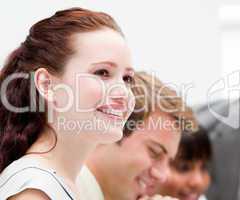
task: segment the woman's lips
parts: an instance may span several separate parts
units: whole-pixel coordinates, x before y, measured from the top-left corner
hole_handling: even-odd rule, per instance
[[[181,193],[182,194],[178,195],[182,197],[179,199],[184,200],[198,200],[199,196],[199,194],[197,193],[183,193],[185,194]]]
[[[103,107],[99,107],[98,106],[97,111],[100,112],[106,116],[111,119],[118,120],[124,120],[125,116],[124,118],[124,112],[121,110],[113,109],[112,106],[101,106]]]

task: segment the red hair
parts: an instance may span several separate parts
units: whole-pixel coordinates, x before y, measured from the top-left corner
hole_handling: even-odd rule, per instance
[[[21,107],[30,106],[32,100],[38,109],[41,97],[37,91],[36,98],[32,99],[30,92],[30,79],[20,78],[15,79],[10,82],[7,87],[6,92],[2,95],[2,90],[3,82],[6,78],[15,73],[25,73],[29,74],[40,67],[44,67],[51,73],[59,74],[63,72],[65,64],[74,51],[70,41],[70,36],[76,33],[95,31],[105,27],[112,29],[122,34],[121,30],[111,16],[101,12],[97,12],[79,8],[71,8],[73,9],[64,10],[56,12],[53,16],[38,22],[31,27],[30,32],[26,39],[9,57],[1,71],[0,80],[1,91],[0,112],[0,172],[13,161],[23,156],[32,144],[37,140],[39,136],[48,125],[46,112],[39,111],[14,112],[6,108],[3,103],[3,97],[7,99],[10,104],[16,107]]]

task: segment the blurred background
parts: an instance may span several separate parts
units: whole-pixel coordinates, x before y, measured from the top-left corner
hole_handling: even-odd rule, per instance
[[[104,11],[112,15],[122,28],[133,54],[133,62],[136,70],[144,70],[157,75],[163,82],[168,83],[182,95],[187,103],[198,109],[197,116],[200,123],[208,132],[213,145],[214,156],[212,170],[213,183],[208,194],[209,200],[240,200],[240,136],[240,102],[235,100],[240,98],[240,0],[234,0],[152,0],[130,1],[124,0],[120,1],[114,0],[109,1],[89,0],[63,0],[53,1],[47,0],[35,1],[31,0],[17,1],[9,0],[0,2],[0,68],[11,51],[18,47],[28,34],[30,27],[39,20],[51,16],[58,10],[79,6],[100,11]],[[228,100],[229,107],[224,105],[225,101],[218,102],[211,108],[216,108],[222,115],[210,112],[207,103],[222,99]],[[226,118],[225,114],[230,114]]]
[[[114,0],[110,1],[87,0],[65,0],[51,1],[47,0],[37,1],[28,0],[22,1],[16,1],[10,0],[0,2],[0,21],[1,33],[0,42],[1,46],[0,51],[0,66],[2,66],[7,55],[23,41],[27,35],[29,29],[32,24],[43,18],[54,14],[58,10],[78,6],[110,13],[118,22],[122,28],[125,34],[133,53],[135,68],[139,70],[145,70],[150,72],[155,71],[161,80],[167,83],[171,83],[180,92],[185,87],[185,100],[190,104],[201,104],[205,102],[210,88],[223,77],[233,71],[238,70],[240,63],[240,58],[238,55],[240,48],[240,0],[184,0],[132,1],[123,0],[121,1]],[[235,76],[228,79],[234,82],[235,86],[240,77],[235,72]],[[215,99],[222,95],[222,91],[212,95]],[[233,97],[240,96],[236,92]]]

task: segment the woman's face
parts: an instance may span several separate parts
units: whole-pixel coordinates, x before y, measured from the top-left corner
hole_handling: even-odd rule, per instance
[[[99,140],[103,143],[118,141],[122,136],[122,130],[125,122],[134,108],[135,100],[130,88],[133,78],[133,72],[130,52],[125,40],[120,34],[115,31],[108,29],[103,29],[97,31],[75,34],[71,39],[71,43],[75,51],[74,55],[67,62],[64,73],[59,79],[54,92],[55,105],[57,120],[57,125],[60,130],[67,133],[88,135],[89,138]]]
[[[209,173],[207,167],[207,162],[199,160],[197,161],[185,161],[177,159],[178,160],[173,161],[171,165],[171,171],[169,177],[167,181],[161,185],[159,185],[159,192],[160,194],[172,196],[177,198],[180,200],[197,200],[201,194],[202,195],[205,192],[208,187],[210,182],[210,178]]]

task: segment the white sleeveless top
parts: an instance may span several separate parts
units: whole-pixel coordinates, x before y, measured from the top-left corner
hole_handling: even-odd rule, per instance
[[[98,182],[94,175],[86,165],[85,164],[82,168],[80,173],[77,179],[77,184],[80,191],[80,194],[81,200],[104,200],[104,195]]]
[[[0,175],[0,199],[5,200],[14,195],[26,189],[36,189],[40,190],[46,194],[50,199],[57,200],[76,200],[75,196],[64,182],[63,178],[57,175],[55,171],[47,168],[42,167],[39,162],[35,159],[27,157],[23,157],[13,162],[8,166],[4,170]]]

